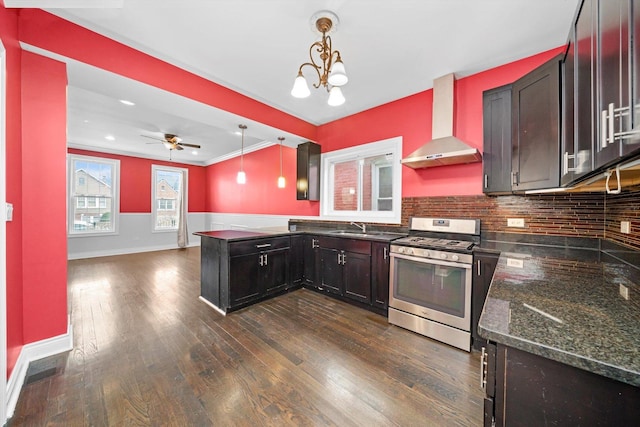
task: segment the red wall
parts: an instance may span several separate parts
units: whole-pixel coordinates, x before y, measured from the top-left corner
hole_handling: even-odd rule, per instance
[[[188,168],[188,212],[205,212],[206,178],[205,167],[184,164],[173,162],[156,160],[75,149],[69,148],[68,153],[120,160],[120,213],[151,213],[152,165]]]
[[[403,157],[409,154],[431,139],[432,89],[320,126],[318,130],[318,143],[322,145],[322,153],[397,136],[403,136]],[[473,75],[456,81],[454,134],[467,143],[482,150],[482,92],[514,81],[563,50],[558,48]],[[482,194],[482,163],[474,164],[418,169],[403,167],[402,183],[403,187],[402,197]]]
[[[14,207],[13,221],[6,223],[6,268],[7,340],[7,377],[12,371],[24,343],[23,332],[23,309],[22,236],[22,164],[21,107],[21,52],[18,42],[17,14],[15,10],[7,10],[0,7],[0,38],[6,51],[6,198]]]
[[[316,138],[316,126],[243,95],[172,65],[57,17],[39,9],[22,9],[20,13],[20,40],[24,42],[115,73],[201,102],[312,140]]]
[[[275,145],[265,149],[244,155],[244,170],[247,176],[247,183],[243,185],[236,183],[236,176],[240,168],[240,157],[208,166],[206,173],[207,188],[206,203],[207,212],[232,213],[252,213],[284,215],[302,215],[317,216],[319,213],[318,202],[296,201],[296,152],[293,148],[283,147],[283,171],[286,181],[286,187],[282,189],[277,187],[277,181],[280,171],[279,145]]]
[[[67,333],[67,305],[66,194],[66,91],[67,77],[65,64],[25,51],[22,56],[22,202],[23,238],[22,242],[23,264],[23,298],[24,316],[23,323],[25,344]]]

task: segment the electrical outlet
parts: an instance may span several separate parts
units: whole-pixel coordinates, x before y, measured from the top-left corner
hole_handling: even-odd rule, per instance
[[[524,218],[508,218],[507,221],[507,226],[510,227],[521,227],[521,228],[525,227],[525,223]]]
[[[620,284],[619,287],[619,292],[622,297],[626,300],[629,300],[630,296],[629,295],[629,288],[622,284]]]
[[[620,225],[620,229],[621,233],[628,234],[630,234],[630,221],[621,221]]]

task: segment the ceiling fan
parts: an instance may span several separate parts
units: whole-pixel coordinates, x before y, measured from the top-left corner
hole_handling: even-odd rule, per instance
[[[182,150],[186,147],[195,148],[199,149],[202,146],[195,144],[191,144],[182,142],[182,139],[177,136],[177,135],[165,133],[163,139],[145,135],[141,135],[141,136],[155,140],[161,142],[164,146],[170,150]]]

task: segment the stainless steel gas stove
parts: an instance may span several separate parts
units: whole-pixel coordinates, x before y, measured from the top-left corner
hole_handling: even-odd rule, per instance
[[[471,312],[472,247],[480,242],[480,220],[470,219],[421,218],[415,217],[410,220],[410,236],[392,241],[391,249],[390,293],[389,308],[389,322],[470,352],[471,338],[470,327]]]

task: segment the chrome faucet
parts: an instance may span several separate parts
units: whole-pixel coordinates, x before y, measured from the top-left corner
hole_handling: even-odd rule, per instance
[[[355,222],[351,222],[350,225],[354,225],[360,229],[361,229],[363,233],[366,233],[366,224],[362,223],[363,224],[359,224]]]

